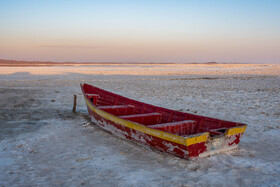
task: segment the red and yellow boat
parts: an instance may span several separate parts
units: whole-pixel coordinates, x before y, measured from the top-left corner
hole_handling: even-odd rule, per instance
[[[172,154],[182,158],[186,158],[201,157],[237,148],[241,138],[247,126],[246,124],[221,120],[172,110],[151,105],[127,98],[87,84],[82,84],[81,86],[87,106],[89,114],[93,123],[110,132],[121,137],[138,142],[164,152]]]

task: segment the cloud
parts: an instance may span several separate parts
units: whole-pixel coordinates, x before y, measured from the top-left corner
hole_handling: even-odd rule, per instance
[[[94,45],[41,45],[38,47],[43,48],[49,48],[64,49],[94,49],[103,48],[102,46]]]

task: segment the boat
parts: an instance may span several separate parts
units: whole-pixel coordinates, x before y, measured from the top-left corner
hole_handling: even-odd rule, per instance
[[[110,132],[120,137],[134,141],[156,149],[160,151],[169,153],[179,157],[187,159],[199,157],[203,157],[231,150],[237,148],[241,138],[246,129],[247,125],[242,123],[226,121],[218,119],[186,113],[155,106],[131,99],[122,96],[102,89],[88,84],[81,84],[81,88],[84,96],[90,118],[93,123]]]

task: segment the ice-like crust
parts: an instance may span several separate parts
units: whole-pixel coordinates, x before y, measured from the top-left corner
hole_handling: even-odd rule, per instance
[[[279,67],[271,65],[224,65],[195,65],[191,66],[185,65],[184,71],[181,66],[145,65],[134,67],[134,73],[138,76],[122,75],[97,75],[98,73],[113,74],[122,74],[131,73],[121,66],[79,67],[37,67],[0,68],[0,179],[0,186],[81,186],[148,186],[280,186],[280,164],[279,159],[280,125],[279,102],[280,74]],[[84,99],[79,88],[79,84],[84,82],[89,83],[130,98],[163,107],[226,120],[243,122],[249,125],[242,138],[238,149],[213,156],[187,161],[168,154],[148,150],[127,141],[121,140],[93,125],[86,125],[90,122],[82,116],[87,115]],[[73,94],[77,94],[77,114],[72,114],[73,100]],[[153,76],[155,71],[162,72],[168,76]],[[151,76],[141,76],[143,70]],[[230,143],[235,144],[233,137]],[[176,72],[181,73],[178,77]]]

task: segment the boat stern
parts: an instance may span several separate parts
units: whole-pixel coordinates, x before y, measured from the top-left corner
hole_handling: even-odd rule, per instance
[[[234,127],[226,129],[220,129],[220,131],[222,130],[225,132],[221,135],[211,136],[207,137],[209,138],[207,142],[207,151],[206,151],[198,156],[200,157],[204,157],[219,153],[225,152],[237,148],[242,136],[244,133],[247,127],[247,125],[241,125],[243,126]]]

